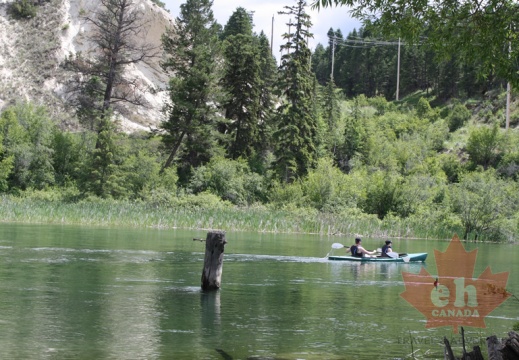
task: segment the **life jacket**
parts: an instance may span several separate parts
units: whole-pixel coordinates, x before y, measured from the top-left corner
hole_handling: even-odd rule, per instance
[[[387,255],[389,249],[391,249],[391,245],[384,245],[382,248],[382,257],[389,257],[389,255]]]
[[[358,253],[358,247],[356,245],[352,245],[350,248],[350,249],[352,256],[357,257],[363,257],[363,254],[362,253]]]

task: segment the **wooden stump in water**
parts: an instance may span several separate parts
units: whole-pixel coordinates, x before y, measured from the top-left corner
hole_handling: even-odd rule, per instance
[[[489,360],[504,360],[519,359],[519,335],[514,330],[508,333],[509,337],[501,340],[502,341],[498,340],[497,336],[493,335],[487,338],[487,344],[488,350]]]
[[[466,351],[464,332],[464,328],[461,326],[462,343],[463,347],[463,353],[461,357],[456,357],[453,352],[450,344],[447,338],[444,336],[444,342],[445,346],[444,351],[444,359],[453,360],[484,360],[480,347],[476,345],[473,347],[473,351],[469,352]]]
[[[201,280],[201,284],[202,290],[215,290],[220,288],[222,272],[224,247],[227,242],[225,238],[225,231],[212,231],[207,234],[206,241],[206,246],[204,263],[204,267]]]
[[[500,352],[500,343],[497,337],[498,336],[493,335],[488,337],[487,338],[487,347],[489,358],[489,360],[503,360],[502,354]]]

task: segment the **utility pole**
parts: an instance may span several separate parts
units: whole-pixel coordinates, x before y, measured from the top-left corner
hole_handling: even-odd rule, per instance
[[[333,83],[334,80],[334,64],[335,48],[335,44],[336,38],[334,37],[336,36],[332,37],[332,58],[331,71],[330,78]]]
[[[274,13],[272,17],[271,35],[271,55],[273,55],[273,40],[274,24]]]
[[[311,71],[312,61],[312,53],[310,50],[309,61],[309,66],[308,70]],[[306,41],[306,45],[309,50],[309,36],[307,36]],[[309,30],[308,28],[307,30]]]
[[[399,87],[400,69],[400,44],[400,39],[399,37],[398,43],[398,47],[397,66],[397,76],[396,95],[396,101],[400,100],[399,99]]]
[[[505,129],[507,130],[509,129],[510,121],[510,110],[511,90],[511,84],[509,80],[507,83],[506,108],[506,124]],[[510,59],[511,49],[511,42],[509,42],[509,57]],[[511,30],[512,30],[511,27],[512,28],[510,24],[510,29]]]
[[[511,85],[509,81],[507,84],[506,109],[506,130],[510,129],[509,128],[510,122],[510,110],[511,92]]]
[[[290,18],[289,22],[288,27],[289,40],[291,37],[291,27],[292,23]],[[290,53],[290,47],[287,47],[287,55],[291,54]]]

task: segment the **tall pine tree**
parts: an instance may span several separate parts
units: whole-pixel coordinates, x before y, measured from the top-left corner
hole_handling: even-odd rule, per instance
[[[224,30],[224,56],[225,62],[222,83],[227,95],[227,99],[223,105],[227,121],[218,128],[231,136],[229,143],[228,153],[231,158],[248,157],[254,153],[254,141],[258,138],[259,128],[259,114],[261,90],[259,43],[252,33],[252,25],[249,15],[244,8],[238,8],[231,17]]]
[[[315,159],[317,131],[317,121],[313,108],[313,77],[310,67],[310,59],[311,53],[307,45],[307,39],[313,35],[308,31],[311,25],[310,16],[305,12],[306,0],[297,0],[297,4],[293,6],[285,6],[285,11],[279,13],[288,15],[295,21],[288,24],[292,32],[282,35],[287,42],[281,47],[284,52],[281,60],[280,75],[280,84],[284,99],[278,110],[278,127],[274,135],[277,147],[275,153],[277,158],[276,163],[277,170],[283,181],[290,182],[305,175],[314,163]]]
[[[278,77],[277,64],[271,50],[271,45],[263,31],[258,35],[259,45],[260,69],[260,77],[261,81],[260,90],[260,106],[258,115],[260,136],[255,147],[259,152],[264,153],[271,150],[272,136],[274,124],[273,123],[275,108],[275,99],[274,90]]]
[[[173,76],[170,80],[169,87],[171,102],[169,109],[169,117],[161,126],[164,131],[163,142],[169,150],[169,155],[163,166],[162,171],[178,160],[180,181],[186,181],[191,168],[198,166],[210,160],[214,146],[214,135],[216,114],[215,97],[219,93],[216,87],[217,81],[216,71],[218,50],[218,27],[215,21],[211,7],[213,2],[209,0],[187,0],[181,7],[180,14],[172,28],[163,37],[163,45],[168,57],[163,65],[164,69],[171,72]]]
[[[252,35],[253,20],[251,13],[247,12],[245,8],[239,6],[232,14],[224,28],[222,35],[223,40],[224,40],[231,36],[240,34],[245,35]]]

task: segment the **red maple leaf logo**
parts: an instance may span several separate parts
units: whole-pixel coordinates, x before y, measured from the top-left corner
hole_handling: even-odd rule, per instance
[[[418,274],[402,272],[406,290],[400,295],[427,318],[426,328],[431,328],[445,326],[453,326],[454,332],[458,333],[458,326],[467,326],[485,328],[485,317],[512,295],[506,291],[506,285],[509,273],[507,272],[493,274],[488,266],[477,279],[472,278],[478,249],[467,252],[456,234],[454,236],[445,252],[434,251],[438,274],[438,277],[432,277],[423,266]]]

